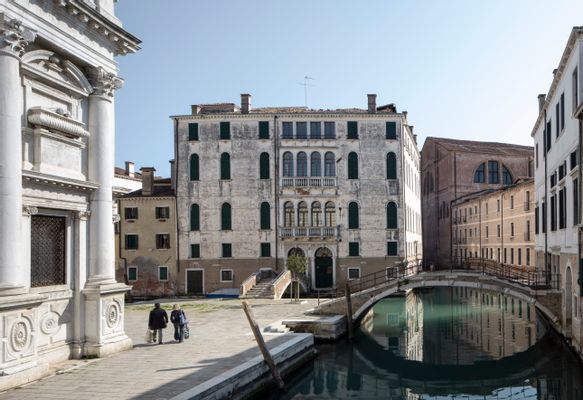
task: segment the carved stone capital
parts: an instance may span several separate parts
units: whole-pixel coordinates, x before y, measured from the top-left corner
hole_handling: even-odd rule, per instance
[[[87,210],[83,211],[77,211],[74,216],[75,216],[76,219],[85,221],[88,220],[89,216],[90,216],[91,212]]]
[[[33,206],[24,206],[23,209],[23,213],[26,215],[30,216],[38,214],[38,208]]]
[[[116,223],[120,221],[121,219],[120,215],[118,214],[113,214],[112,220],[114,224],[115,223]]]
[[[25,52],[26,47],[35,40],[36,36],[35,32],[22,26],[22,21],[16,19],[12,19],[7,21],[4,20],[2,14],[0,14],[0,50],[20,58]]]
[[[102,96],[113,97],[114,93],[114,90],[121,88],[123,84],[123,80],[112,73],[106,72],[101,66],[96,68],[90,68],[87,73],[89,82],[90,82],[94,90],[92,94]]]

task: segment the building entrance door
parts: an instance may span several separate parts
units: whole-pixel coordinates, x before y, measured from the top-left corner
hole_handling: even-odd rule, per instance
[[[192,295],[200,295],[204,294],[203,291],[203,270],[187,270],[187,283],[186,281],[187,294]]]
[[[315,256],[315,284],[316,288],[327,288],[333,286],[333,263],[332,254],[330,250],[326,248],[321,248],[316,251]]]

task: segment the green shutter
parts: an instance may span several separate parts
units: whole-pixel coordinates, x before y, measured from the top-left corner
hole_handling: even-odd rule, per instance
[[[397,207],[395,203],[391,202],[387,205],[387,229],[397,229]]]
[[[348,121],[347,124],[347,138],[350,139],[358,139],[358,125],[357,121]]]
[[[197,154],[191,154],[190,159],[190,180],[193,181],[198,181],[199,179],[199,158]]]
[[[270,206],[268,202],[264,202],[261,204],[260,217],[260,229],[264,230],[265,229],[271,229],[270,224]]]
[[[270,170],[269,161],[269,154],[264,152],[265,153],[261,153],[260,158],[260,179],[269,179],[269,168]]]
[[[359,256],[359,243],[357,242],[349,242],[349,256]]]
[[[191,258],[200,258],[200,244],[191,244]]]
[[[230,230],[232,229],[231,220],[231,208],[230,204],[226,203],[225,202],[222,206],[221,215],[221,229],[224,230]]]
[[[198,204],[192,204],[191,206],[190,221],[190,230],[193,231],[199,231],[200,229],[200,209]]]
[[[348,179],[358,179],[358,156],[356,153],[352,152],[348,154]]]
[[[226,180],[231,179],[230,170],[230,156],[228,153],[224,153],[222,154],[221,155],[220,176],[221,179]]]
[[[198,123],[189,123],[188,125],[188,129],[189,141],[197,141],[199,140],[198,131]]]
[[[390,256],[396,256],[398,255],[397,248],[397,242],[395,241],[390,241],[388,242],[387,243],[387,255]]]
[[[160,281],[164,281],[168,280],[168,268],[160,267],[159,270],[159,279]]]
[[[349,205],[349,209],[348,211],[349,217],[348,226],[349,224],[349,229],[358,229],[359,227],[359,213],[358,204],[355,202],[351,202]]]
[[[220,122],[220,139],[223,140],[229,140],[230,138],[230,122]]]
[[[386,169],[387,167],[386,175],[387,173],[387,179],[397,179],[396,164],[396,157],[395,153],[391,152],[387,154],[387,158],[386,162],[387,164]]]
[[[259,121],[259,139],[269,139],[269,121]]]
[[[386,139],[395,140],[397,139],[397,126],[396,122],[392,121],[388,122],[386,122]]]
[[[222,246],[222,257],[232,257],[232,248],[230,243],[223,243]]]
[[[269,243],[261,243],[261,257],[271,257],[271,244]]]
[[[136,235],[126,235],[126,249],[133,250],[139,249],[138,248],[138,236]]]
[[[136,281],[137,279],[137,268],[135,267],[132,267],[128,268],[128,280],[131,281]]]

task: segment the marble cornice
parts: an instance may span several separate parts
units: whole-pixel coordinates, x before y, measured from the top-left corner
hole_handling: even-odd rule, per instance
[[[139,44],[142,42],[137,38],[126,31],[112,19],[106,17],[86,3],[78,0],[53,0],[56,5],[66,9],[67,13],[78,18],[82,22],[87,23],[88,27],[114,44],[116,48],[115,55],[123,55],[129,53],[134,53],[140,49]]]
[[[22,170],[22,176],[23,180],[34,183],[48,185],[65,188],[81,190],[82,191],[92,191],[97,189],[101,186],[97,183],[91,182],[51,175],[29,170]]]
[[[55,131],[63,133],[68,136],[78,138],[84,137],[85,138],[89,137],[89,132],[84,128],[85,124],[55,112],[39,107],[36,107],[29,109],[27,119],[32,125],[46,128],[51,131]]]

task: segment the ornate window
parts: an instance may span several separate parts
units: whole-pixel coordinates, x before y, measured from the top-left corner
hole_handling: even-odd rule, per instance
[[[270,158],[268,153],[267,152],[263,152],[260,156],[260,179],[269,179],[270,170],[269,159]]]
[[[328,177],[328,176],[332,177],[336,176],[335,169],[335,158],[334,153],[330,152],[326,152],[325,155],[325,166],[324,175]]]
[[[485,163],[482,163],[476,170],[474,176],[474,183],[485,183]]]
[[[313,152],[311,155],[311,162],[310,175],[314,177],[318,177],[322,175],[321,172],[321,156],[319,152]]]
[[[304,152],[299,152],[297,155],[297,171],[296,176],[301,177],[303,177],[308,176],[307,165],[307,154]]]
[[[336,226],[335,205],[333,202],[327,202],[325,205],[325,226],[329,227],[333,227]]]
[[[352,203],[349,203],[348,214],[348,228],[351,229],[358,229],[359,227],[359,210],[358,203],[354,202],[350,202]]]
[[[387,229],[397,229],[397,207],[396,203],[390,201],[387,205],[387,212],[386,210],[387,218]]]
[[[223,153],[221,154],[220,163],[220,179],[224,180],[228,180],[231,179],[230,166],[230,157],[229,153]]]
[[[286,177],[293,177],[294,175],[294,167],[293,154],[290,152],[285,152],[283,155],[283,176]]]
[[[308,210],[307,203],[303,201],[298,204],[298,226],[303,227],[309,226],[308,225]]]
[[[192,153],[190,157],[190,180],[193,181],[198,181],[199,179],[199,157],[196,153]]]
[[[315,227],[319,227],[322,226],[322,212],[321,203],[319,202],[313,202],[312,205],[311,214],[311,218],[312,222],[311,225]]]
[[[397,179],[397,169],[396,154],[392,152],[387,153],[386,162],[386,179]]]
[[[350,152],[348,156],[348,179],[358,179],[358,157],[357,153],[353,152]]]
[[[294,219],[295,221],[295,212],[293,204],[290,202],[286,202],[284,205],[284,226],[287,227],[293,227],[295,224]]]
[[[224,203],[221,208],[221,230],[231,230],[232,226],[231,221],[232,221],[231,214],[231,205],[228,203]]]
[[[31,216],[31,287],[36,287],[62,284],[66,284],[66,219],[63,217],[59,217],[36,215]],[[5,238],[2,240],[9,240]]]

